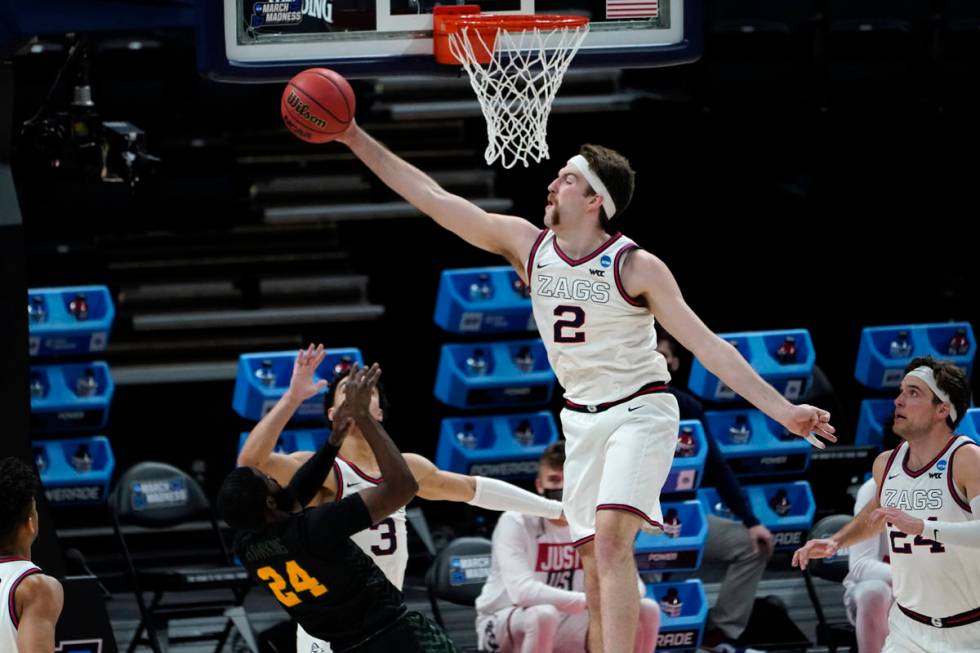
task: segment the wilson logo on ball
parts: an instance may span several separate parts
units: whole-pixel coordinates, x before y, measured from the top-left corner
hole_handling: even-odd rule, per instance
[[[287,100],[287,104],[293,109],[297,116],[301,117],[308,121],[314,125],[321,128],[326,126],[326,121],[310,112],[308,105],[301,100],[294,92],[290,91]]]

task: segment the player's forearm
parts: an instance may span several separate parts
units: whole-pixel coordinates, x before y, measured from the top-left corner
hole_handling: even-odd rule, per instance
[[[467,503],[484,509],[500,511],[513,511],[549,519],[558,519],[562,512],[562,504],[558,502],[530,492],[514,485],[500,480],[486,477],[474,477],[474,493]]]
[[[290,481],[288,488],[301,506],[307,506],[322,488],[331,469],[339,451],[339,447],[331,438],[316,453],[303,464]]]
[[[702,364],[739,395],[772,418],[783,423],[787,410],[793,406],[758,374],[732,345],[719,338],[715,338],[702,352],[698,352],[697,355]]]
[[[831,537],[837,543],[839,548],[849,547],[879,534],[882,526],[871,522],[863,512],[857,516]]]
[[[397,505],[405,505],[414,497],[418,490],[418,484],[404,458],[381,424],[369,414],[365,412],[355,415],[355,422],[374,454],[384,480],[383,486]]]
[[[533,579],[525,579],[512,587],[508,583],[508,593],[517,605],[522,606],[545,605],[552,605],[563,612],[576,612],[581,610],[581,606],[586,602],[584,593],[557,588]]]
[[[250,432],[239,454],[237,462],[238,466],[249,466],[258,467],[265,463],[274,450],[277,441],[283,430],[302,402],[295,399],[287,392]]]
[[[416,208],[430,216],[444,227],[449,227],[439,218],[438,201],[445,201],[450,197],[429,175],[397,156],[362,129],[358,128],[356,132],[347,143],[354,154],[386,185]]]

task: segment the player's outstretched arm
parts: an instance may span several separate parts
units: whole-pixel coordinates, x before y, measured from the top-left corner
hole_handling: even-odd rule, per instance
[[[309,455],[306,451],[300,456],[275,453],[274,448],[282,432],[302,402],[317,394],[327,384],[325,380],[313,382],[313,374],[322,361],[326,354],[322,344],[315,347],[311,344],[307,349],[299,351],[295,360],[289,388],[272,409],[256,425],[249,434],[239,454],[237,461],[238,466],[250,466],[261,470],[285,487]]]
[[[463,502],[485,509],[499,511],[513,511],[556,520],[561,515],[562,507],[560,502],[548,499],[501,480],[479,476],[470,476],[442,470],[426,458],[417,454],[407,453],[404,457],[419,485],[417,496],[430,500],[441,500]]]
[[[484,250],[502,255],[519,269],[524,257],[530,250],[540,230],[522,218],[489,213],[465,199],[446,191],[428,175],[397,156],[352,122],[350,127],[337,140],[346,144],[356,156],[390,188],[420,211],[430,217],[441,226],[451,231],[469,243]]]
[[[810,540],[802,547],[794,552],[791,565],[805,569],[810,559],[832,557],[841,547],[847,547],[872,537],[877,536],[883,526],[882,522],[875,520],[872,515],[880,507],[877,492],[856,516],[841,529],[829,538],[816,539]],[[893,451],[889,450],[880,454],[876,459],[873,466],[873,473],[876,483],[876,487],[880,489],[888,459]]]
[[[662,261],[648,252],[637,250],[630,254],[623,266],[622,277],[625,289],[631,296],[643,298],[654,315],[679,342],[693,353],[707,369],[717,376],[737,393],[792,432],[805,438],[818,448],[826,446],[812,434],[836,443],[835,429],[830,423],[830,412],[808,405],[795,406],[789,402],[755,372],[738,351],[711,331],[686,303],[671,272]]]

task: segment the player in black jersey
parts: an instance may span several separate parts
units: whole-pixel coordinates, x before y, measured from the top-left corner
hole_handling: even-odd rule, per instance
[[[219,492],[217,504],[222,517],[233,527],[240,530],[235,539],[234,551],[253,577],[269,589],[286,610],[308,633],[331,644],[334,653],[380,653],[390,651],[429,653],[456,651],[447,636],[418,612],[408,612],[401,594],[349,536],[381,521],[413,498],[418,486],[398,449],[367,409],[381,369],[375,364],[369,369],[355,368],[346,386],[345,399],[334,419],[335,429],[321,450],[302,466],[285,489],[255,468],[240,467],[227,476]],[[355,424],[373,449],[384,479],[379,485],[312,509],[302,510],[319,490],[347,433]]]

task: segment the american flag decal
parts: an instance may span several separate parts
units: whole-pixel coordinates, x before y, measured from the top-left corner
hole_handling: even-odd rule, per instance
[[[606,0],[606,19],[639,18],[657,18],[659,9],[658,0]]]

